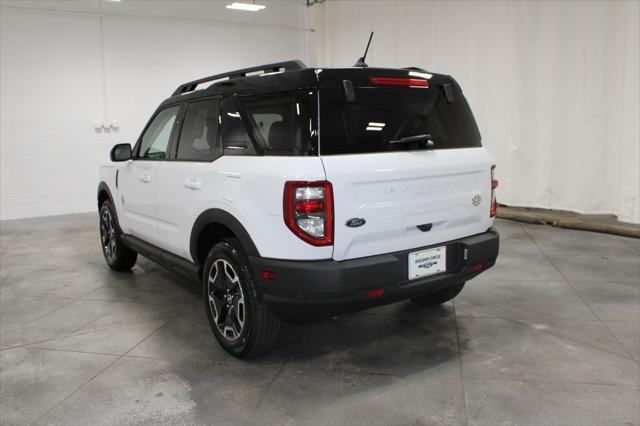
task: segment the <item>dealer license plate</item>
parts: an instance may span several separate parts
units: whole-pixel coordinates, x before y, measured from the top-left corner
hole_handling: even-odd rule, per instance
[[[409,263],[409,279],[411,280],[430,275],[446,271],[446,246],[442,246],[435,248],[409,253],[408,259]]]

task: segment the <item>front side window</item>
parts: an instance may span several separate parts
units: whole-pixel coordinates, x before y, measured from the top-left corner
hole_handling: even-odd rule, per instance
[[[212,161],[221,155],[220,145],[218,140],[219,102],[218,98],[208,100],[190,103],[187,108],[180,135],[177,152],[176,156],[177,160],[198,161]]]
[[[260,139],[259,143],[265,148],[265,155],[275,155],[300,156],[317,155],[317,96],[315,91],[303,90],[258,96],[248,96],[241,99],[242,104],[247,113],[249,124],[253,127],[255,135]]]
[[[371,153],[403,150],[464,148],[481,146],[480,135],[473,116],[464,97],[457,91],[449,102],[441,86],[433,86],[426,89],[419,88],[401,89],[364,88],[355,90],[355,100],[347,102],[342,90],[334,89],[320,90],[321,155]]]
[[[167,150],[171,137],[172,132],[180,106],[174,106],[165,109],[159,112],[148,126],[142,137],[138,153],[138,158],[149,159],[162,159],[166,158]]]

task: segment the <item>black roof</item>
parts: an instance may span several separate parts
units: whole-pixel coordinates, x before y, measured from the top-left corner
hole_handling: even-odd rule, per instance
[[[454,80],[448,75],[436,74],[416,67],[400,68],[351,67],[347,68],[309,68],[300,61],[296,60],[269,64],[218,74],[181,84],[174,92],[171,97],[165,100],[161,106],[179,101],[189,100],[213,95],[234,94],[242,95],[255,94],[301,89],[322,88],[341,88],[343,80],[351,80],[355,87],[362,87],[373,86],[370,81],[370,77],[404,78],[428,74],[430,85],[452,82],[457,86]],[[207,84],[211,84],[203,90],[196,90],[198,85]]]

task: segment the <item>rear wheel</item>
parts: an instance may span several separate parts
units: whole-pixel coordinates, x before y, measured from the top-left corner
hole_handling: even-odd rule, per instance
[[[412,299],[411,300],[416,303],[425,306],[435,306],[440,305],[451,300],[457,296],[462,290],[464,288],[465,282],[463,282],[444,289],[424,296]]]
[[[216,244],[210,251],[205,261],[203,277],[204,301],[208,319],[213,333],[220,344],[226,351],[239,358],[245,358],[265,352],[272,348],[276,342],[280,331],[281,323],[257,296],[256,288],[247,258],[238,240],[234,238],[228,238]]]
[[[136,262],[137,258],[137,253],[124,245],[121,238],[121,234],[118,228],[114,208],[109,200],[103,202],[100,208],[99,215],[101,245],[105,261],[110,268],[116,271],[126,271],[131,269]]]

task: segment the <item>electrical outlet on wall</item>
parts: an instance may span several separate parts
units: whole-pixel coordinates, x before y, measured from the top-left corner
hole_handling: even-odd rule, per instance
[[[117,120],[106,120],[104,121],[98,121],[94,122],[94,128],[96,132],[109,132],[113,130],[118,130],[119,128],[119,121]]]

